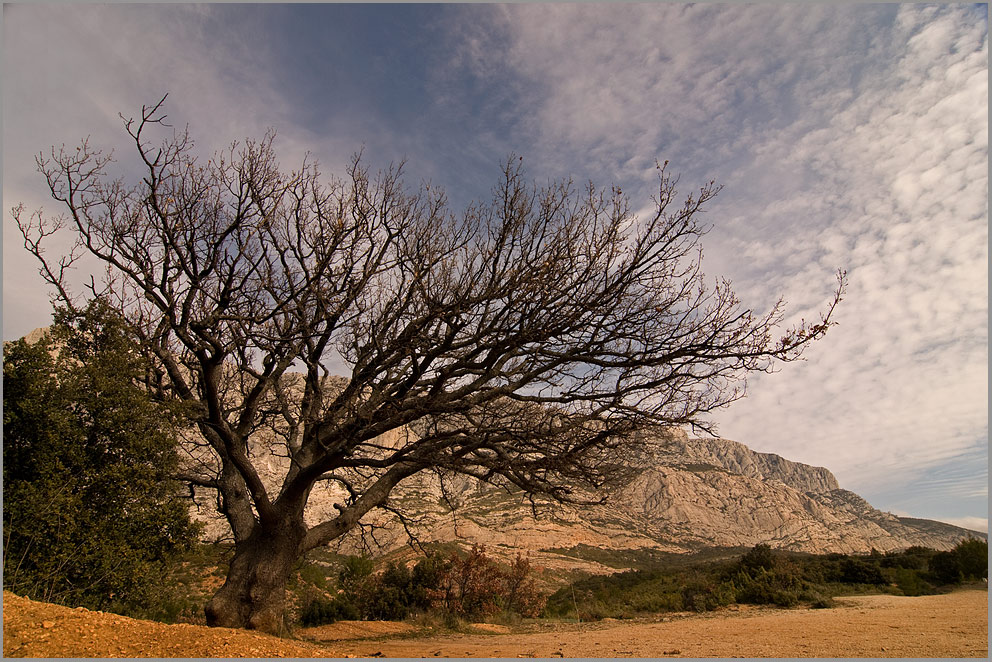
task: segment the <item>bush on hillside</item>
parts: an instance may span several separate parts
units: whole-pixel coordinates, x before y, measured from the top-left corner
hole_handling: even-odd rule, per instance
[[[987,548],[981,540],[964,547],[966,551],[940,554],[934,550],[918,547],[899,552],[854,556],[842,554],[813,555],[776,551],[765,545],[758,545],[734,561],[715,562],[703,561],[660,564],[653,569],[630,571],[576,581],[549,597],[545,615],[585,619],[609,617],[620,618],[664,611],[696,610],[704,611],[735,603],[765,604],[789,607],[804,604],[818,608],[833,606],[833,596],[866,591],[899,591],[906,595],[928,594],[936,590],[928,578],[932,572],[931,561],[948,562],[953,569],[961,571],[963,555],[977,560]],[[976,573],[980,571],[977,562],[973,561]]]
[[[953,551],[957,556],[963,578],[971,580],[979,580],[988,577],[988,541],[975,538],[970,538],[959,543]]]
[[[970,538],[960,542],[950,551],[939,552],[933,555],[929,562],[929,578],[935,583],[941,585],[954,585],[959,584],[966,580],[979,580],[988,576],[988,546],[987,541],[974,538]]]

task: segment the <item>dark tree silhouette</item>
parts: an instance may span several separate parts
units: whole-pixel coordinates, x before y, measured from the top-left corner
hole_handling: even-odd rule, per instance
[[[106,173],[110,159],[84,143],[77,149],[61,149],[38,161],[53,195],[68,212],[54,219],[13,210],[28,249],[42,261],[42,272],[65,305],[76,305],[66,277],[79,255],[94,256],[108,268],[101,282],[91,279],[88,296],[113,302],[159,369],[148,377],[155,394],[191,403],[196,427],[217,468],[185,477],[193,483],[216,489],[237,545],[226,582],[206,607],[209,624],[276,630],[280,623],[285,580],[299,556],[350,531],[402,481],[423,470],[465,475],[561,501],[593,493],[633,462],[647,441],[645,428],[690,425],[709,429],[704,415],[744,395],[745,374],[798,358],[806,345],[826,332],[844,287],[844,275],[820,320],[775,333],[784,315],[781,302],[763,315],[742,306],[725,280],[709,288],[700,269],[700,208],[719,191],[711,181],[678,205],[674,178],[661,166],[654,214],[637,220],[620,190],[575,189],[569,181],[538,188],[526,184],[519,159],[510,157],[489,201],[453,215],[442,191],[426,184],[412,192],[401,183],[402,165],[373,174],[355,157],[345,178],[324,184],[313,161],[288,174],[276,164],[272,135],[232,147],[203,164],[184,130],[153,146],[147,134],[164,126],[161,100],[125,124],[144,165],[140,178],[111,180]],[[277,440],[290,463],[278,490],[268,490],[251,458],[251,442],[263,435]],[[303,517],[309,494],[322,481],[348,492],[335,517],[308,527]],[[62,227],[74,233],[77,244],[57,262],[42,253],[45,238]],[[331,379],[329,365],[347,365],[345,379]],[[400,439],[384,444],[382,434],[410,430]]]

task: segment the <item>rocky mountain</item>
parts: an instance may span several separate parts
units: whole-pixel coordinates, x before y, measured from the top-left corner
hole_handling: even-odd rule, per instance
[[[577,569],[610,573],[630,559],[668,553],[686,553],[710,547],[748,548],[762,542],[777,548],[815,553],[866,553],[874,549],[885,552],[917,545],[948,550],[962,539],[985,535],[934,521],[899,517],[877,510],[856,494],[841,488],[828,469],[793,462],[772,454],[754,452],[738,442],[722,439],[696,439],[677,432],[605,506],[544,506],[535,513],[526,496],[463,479],[445,483],[444,498],[437,477],[428,474],[396,488],[389,504],[407,515],[406,527],[386,515],[369,521],[364,538],[356,532],[337,544],[342,552],[355,553],[362,549],[378,554],[406,547],[411,532],[422,542],[456,542],[462,545],[483,544],[496,556],[511,557],[523,550],[537,566],[559,570]],[[338,494],[316,488],[306,515],[312,523],[332,514]],[[197,516],[209,522],[208,536],[223,537],[227,529],[204,498]],[[275,485],[285,460],[275,455],[261,460],[265,479]]]

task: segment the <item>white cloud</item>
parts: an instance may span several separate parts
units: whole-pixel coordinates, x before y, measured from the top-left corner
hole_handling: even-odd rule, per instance
[[[863,487],[873,480],[879,463],[898,456],[894,469],[905,471],[960,452],[987,433],[987,39],[953,12],[937,17],[914,37],[888,76],[900,83],[892,87],[880,78],[830,120],[833,130],[812,132],[801,138],[796,149],[781,144],[778,154],[792,166],[838,180],[821,191],[841,201],[840,214],[819,236],[797,249],[801,255],[822,251],[850,270],[851,288],[829,346],[811,357],[802,381],[817,383],[830,376],[851,387],[829,401],[832,412],[811,438],[813,448],[842,433],[854,433],[858,422],[875,430],[845,458],[834,460],[828,451],[807,450],[800,455],[816,458]],[[727,425],[757,436],[764,423],[742,406],[732,412]],[[795,380],[759,379],[753,392],[794,393]],[[782,414],[798,423],[814,408],[812,389],[807,402]],[[972,47],[953,49],[949,40]],[[873,389],[858,388],[867,378]],[[972,37],[970,42],[957,39],[963,33]],[[873,406],[861,405],[867,395]],[[947,69],[957,73],[945,79]],[[854,247],[846,256],[843,246]],[[822,161],[809,159],[814,152]]]
[[[833,271],[848,269],[851,287],[836,316],[841,325],[808,351],[806,362],[784,366],[779,374],[752,377],[748,398],[718,416],[723,434],[764,450],[832,468],[846,487],[869,492],[896,481],[908,484],[928,467],[987,444],[988,170],[987,27],[971,7],[871,6],[515,6],[499,9],[500,28],[486,49],[503,57],[498,39],[508,38],[506,64],[530,82],[520,95],[533,105],[535,151],[547,156],[542,167],[621,180],[625,188],[647,196],[651,183],[643,177],[654,158],[671,158],[687,189],[714,176],[727,187],[709,211],[716,228],[706,240],[708,273],[732,276],[744,301],[766,306],[784,294],[795,317],[814,317],[828,299]],[[487,76],[495,65],[490,60],[478,72]]]

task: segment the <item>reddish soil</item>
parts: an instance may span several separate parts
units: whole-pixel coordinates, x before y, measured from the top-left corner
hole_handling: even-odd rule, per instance
[[[675,614],[648,620],[581,623],[539,622],[517,626],[479,625],[471,633],[430,635],[401,623],[343,623],[297,631],[295,639],[284,639],[243,631],[186,625],[166,625],[109,614],[39,603],[4,592],[4,656],[53,657],[440,657],[988,657],[988,593],[982,589],[967,589],[944,595],[908,598],[884,595],[839,598],[840,607],[825,610],[753,608],[730,609],[701,615]]]

